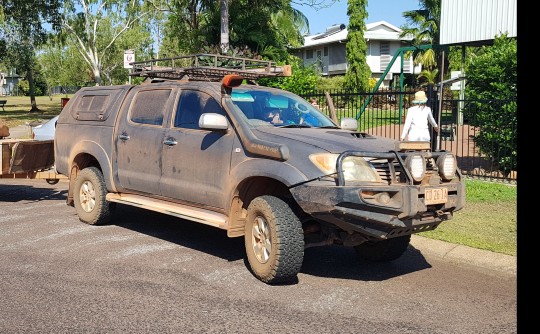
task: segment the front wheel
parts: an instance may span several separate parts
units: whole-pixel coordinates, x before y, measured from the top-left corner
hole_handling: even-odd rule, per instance
[[[368,241],[354,247],[359,257],[365,260],[380,262],[385,262],[392,261],[400,257],[406,250],[410,242],[411,235],[404,236],[398,237],[380,241]]]
[[[282,200],[273,196],[261,196],[253,200],[249,205],[245,229],[245,247],[249,264],[255,276],[265,283],[278,283],[291,281],[296,278],[302,264],[304,252],[304,245],[303,232],[300,221],[288,204]]]
[[[82,170],[77,176],[74,183],[74,205],[80,220],[85,223],[92,225],[97,225],[104,224],[110,221],[115,203],[111,203],[106,200],[107,191],[103,175],[99,169],[95,167],[90,167]]]

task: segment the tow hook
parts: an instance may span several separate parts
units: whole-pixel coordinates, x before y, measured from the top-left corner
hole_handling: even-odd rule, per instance
[[[445,215],[445,213],[441,210],[436,210],[435,213],[437,216],[438,217]]]

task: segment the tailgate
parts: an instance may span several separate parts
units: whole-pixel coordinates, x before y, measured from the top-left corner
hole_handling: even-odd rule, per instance
[[[51,168],[54,164],[54,140],[38,141],[26,141],[6,141],[1,143],[0,161],[1,169],[1,174],[14,174],[38,171]]]

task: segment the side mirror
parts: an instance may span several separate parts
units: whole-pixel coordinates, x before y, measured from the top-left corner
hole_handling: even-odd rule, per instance
[[[345,130],[356,131],[358,128],[358,123],[356,119],[354,118],[342,118],[340,122],[340,128]]]
[[[225,116],[219,114],[213,113],[204,113],[200,116],[199,121],[199,128],[203,129],[214,130],[227,130],[228,128],[228,122]]]

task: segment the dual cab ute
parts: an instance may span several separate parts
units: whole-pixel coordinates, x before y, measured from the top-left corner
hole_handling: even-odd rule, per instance
[[[336,244],[354,248],[361,258],[374,261],[391,261],[401,256],[407,248],[412,234],[433,229],[463,207],[465,195],[464,181],[451,152],[429,150],[429,143],[411,143],[411,147],[400,147],[399,142],[358,132],[356,119],[343,119],[339,126],[304,99],[287,91],[251,84],[259,77],[288,75],[289,69],[269,62],[213,55],[195,55],[133,63],[133,75],[147,77],[143,84],[84,88],[78,91],[63,110],[58,120],[55,141],[56,170],[69,178],[68,204],[74,206],[81,221],[90,224],[102,224],[111,221],[116,203],[132,205],[224,229],[229,237],[244,237],[246,255],[252,274],[265,283],[293,281],[301,269],[305,248]]]

